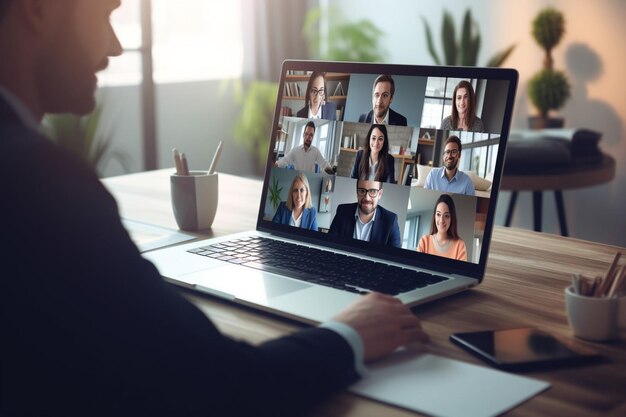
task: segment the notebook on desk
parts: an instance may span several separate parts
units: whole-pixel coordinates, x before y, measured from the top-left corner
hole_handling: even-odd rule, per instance
[[[255,230],[148,252],[143,255],[155,264],[164,278],[172,283],[312,324],[331,318],[362,293],[377,291],[394,295],[409,306],[427,302],[474,287],[482,281],[487,260],[518,75],[512,69],[445,67],[306,61],[285,61],[282,67],[262,191]],[[477,118],[466,118],[474,131],[459,130],[464,113],[469,115],[471,107]],[[442,175],[456,172],[455,176],[450,179]],[[329,90],[342,95],[326,96]],[[445,142],[453,135],[459,140]]]

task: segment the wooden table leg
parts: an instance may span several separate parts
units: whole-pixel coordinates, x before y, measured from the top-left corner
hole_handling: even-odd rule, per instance
[[[515,207],[518,194],[518,192],[516,191],[512,191],[511,194],[508,207],[506,216],[505,225],[506,227],[510,227]]]
[[[568,236],[568,232],[565,212],[562,191],[560,190],[554,190],[555,199],[557,211],[558,216],[560,225],[561,235],[566,237]]]
[[[542,219],[542,191],[533,191],[533,202],[534,224],[534,230],[541,233]]]

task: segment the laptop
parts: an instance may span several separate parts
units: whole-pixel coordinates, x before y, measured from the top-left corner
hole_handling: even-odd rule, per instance
[[[518,76],[514,69],[427,66],[287,60],[282,66],[256,226],[256,230],[179,245],[144,253],[166,280],[177,285],[307,323],[320,323],[333,317],[363,293],[377,291],[393,295],[409,306],[425,303],[475,287],[484,279]],[[447,173],[457,173],[449,180]]]

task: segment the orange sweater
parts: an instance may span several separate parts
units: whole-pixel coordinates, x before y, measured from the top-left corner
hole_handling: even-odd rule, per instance
[[[446,252],[441,252],[437,251],[434,239],[434,235],[425,235],[420,239],[417,250],[417,251],[435,255],[460,260],[467,261],[467,255],[465,243],[462,239],[459,239],[451,241]]]

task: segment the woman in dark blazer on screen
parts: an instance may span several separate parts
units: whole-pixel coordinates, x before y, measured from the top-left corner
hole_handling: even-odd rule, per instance
[[[393,157],[389,152],[389,141],[386,126],[378,124],[372,124],[367,135],[367,144],[364,149],[358,151],[356,157],[352,172],[351,177],[357,179],[395,183],[395,162]]]

